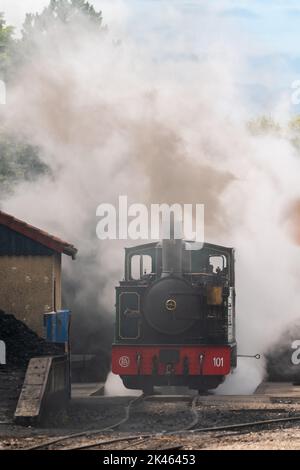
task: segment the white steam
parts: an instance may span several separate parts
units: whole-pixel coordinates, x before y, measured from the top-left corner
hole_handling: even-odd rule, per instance
[[[105,384],[104,393],[107,396],[137,396],[141,395],[141,391],[135,390],[129,390],[124,386],[122,381],[120,377],[116,375],[111,372],[108,376],[107,380]]]
[[[232,44],[222,45],[207,35],[191,57],[185,45],[183,30],[172,43],[172,52],[155,38],[142,44],[120,31],[123,17],[118,17],[118,35],[112,30],[107,34],[97,35],[82,18],[75,26],[62,26],[41,37],[37,36],[33,56],[24,65],[15,83],[9,90],[9,102],[1,116],[1,126],[12,134],[24,136],[42,149],[42,157],[52,170],[52,175],[33,183],[20,185],[13,196],[2,202],[3,209],[74,243],[80,250],[78,262],[66,264],[66,277],[78,287],[72,304],[84,306],[96,292],[97,302],[94,308],[99,315],[112,317],[114,309],[114,286],[122,276],[123,262],[123,242],[100,242],[96,237],[96,208],[100,202],[117,202],[119,194],[127,194],[130,201],[152,203],[163,202],[204,203],[206,214],[206,240],[236,247],[237,318],[239,350],[241,354],[263,353],[286,323],[296,316],[300,298],[298,285],[300,260],[299,250],[289,239],[282,221],[283,213],[294,198],[300,196],[298,178],[300,162],[286,141],[274,138],[252,138],[244,126],[247,116],[235,85],[243,75],[241,52],[233,48]],[[253,390],[263,376],[263,366],[248,358],[240,363],[240,368],[229,381],[231,392],[240,391],[240,383],[244,384],[243,392]],[[174,21],[179,31],[185,26],[178,11],[170,8],[164,22]]]

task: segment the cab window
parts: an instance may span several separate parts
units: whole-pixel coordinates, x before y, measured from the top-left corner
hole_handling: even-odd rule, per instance
[[[223,255],[214,255],[209,257],[209,268],[212,273],[219,273],[224,272],[224,269],[227,268],[227,260],[225,256]]]
[[[152,273],[152,257],[149,255],[134,255],[131,257],[130,272],[130,278],[134,280],[138,280],[142,278],[144,276],[148,275]]]

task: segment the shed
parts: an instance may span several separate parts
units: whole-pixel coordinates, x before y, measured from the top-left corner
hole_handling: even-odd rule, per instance
[[[61,279],[62,253],[75,259],[77,250],[73,245],[1,211],[0,212],[0,309],[13,314],[28,325],[35,332],[42,336],[43,332],[43,313],[61,309],[62,296]]]

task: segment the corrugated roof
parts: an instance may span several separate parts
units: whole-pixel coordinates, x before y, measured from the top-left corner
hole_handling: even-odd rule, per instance
[[[78,251],[73,245],[69,243],[64,241],[57,237],[52,235],[47,232],[37,228],[1,211],[0,212],[0,224],[5,226],[24,236],[29,238],[47,247],[56,252],[65,254],[72,257],[74,260]]]

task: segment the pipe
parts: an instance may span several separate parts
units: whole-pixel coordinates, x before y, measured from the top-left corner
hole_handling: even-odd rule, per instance
[[[175,238],[175,224],[173,216],[170,221],[170,238],[168,239],[166,238],[162,240],[162,277],[166,277],[173,274],[178,276],[182,276],[183,266],[183,248],[184,248],[182,239],[178,238]]]

